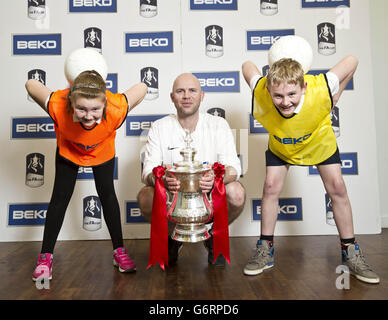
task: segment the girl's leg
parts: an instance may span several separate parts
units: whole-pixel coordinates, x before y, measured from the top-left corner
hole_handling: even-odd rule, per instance
[[[47,212],[46,217],[43,240],[41,253],[53,253],[55,244],[59,233],[62,226],[66,210],[74,189],[75,184],[78,171],[78,166],[62,158],[57,151],[56,156],[55,169],[56,167],[54,186],[52,195]]]
[[[120,247],[123,247],[123,243],[122,230],[120,216],[120,210],[114,187],[113,178],[115,159],[116,158],[112,158],[111,160],[99,166],[93,167],[93,170],[96,188],[99,197],[103,208],[104,219],[106,223],[111,237],[114,250]]]

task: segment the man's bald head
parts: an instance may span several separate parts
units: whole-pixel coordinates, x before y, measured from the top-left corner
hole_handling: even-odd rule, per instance
[[[174,81],[172,90],[173,92],[179,87],[191,87],[199,89],[201,92],[201,88],[199,80],[192,74],[190,73],[182,73]]]

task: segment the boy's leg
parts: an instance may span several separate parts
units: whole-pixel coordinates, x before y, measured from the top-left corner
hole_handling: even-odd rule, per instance
[[[326,190],[332,202],[332,206],[335,220],[338,231],[341,239],[347,239],[354,238],[354,231],[353,226],[352,211],[345,184],[342,176],[340,164],[330,164],[326,165],[318,165],[317,167],[323,182]]]
[[[261,235],[273,235],[274,233],[276,223],[278,214],[278,202],[279,196],[282,190],[283,186],[288,170],[288,166],[266,166],[266,176],[264,185],[263,189],[263,193],[261,207]]]
[[[243,271],[245,275],[256,275],[261,273],[266,269],[271,268],[274,264],[274,250],[272,242],[278,214],[278,201],[288,170],[288,165],[275,165],[273,166],[269,165],[267,156],[266,177],[263,190],[261,213],[261,234],[253,254],[246,265]]]
[[[379,277],[366,262],[361,250],[355,240],[353,226],[352,211],[345,184],[342,177],[341,168],[340,164],[319,165],[317,166],[327,192],[332,202],[334,217],[341,240],[341,244],[343,263],[349,267],[350,273],[360,280],[369,283],[379,283]]]

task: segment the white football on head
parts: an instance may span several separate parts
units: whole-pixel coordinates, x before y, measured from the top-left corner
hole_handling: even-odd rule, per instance
[[[94,70],[98,72],[104,80],[106,80],[108,68],[105,58],[100,53],[93,49],[89,48],[83,48],[72,51],[67,57],[64,66],[64,70],[66,78],[71,85],[74,80],[81,72],[89,70]]]
[[[308,72],[312,64],[313,58],[313,51],[311,45],[303,38],[299,36],[293,35],[283,36],[273,44],[269,50],[268,55],[268,63],[271,68],[273,63],[283,58],[290,58],[297,61],[301,64],[304,71],[306,73]]]

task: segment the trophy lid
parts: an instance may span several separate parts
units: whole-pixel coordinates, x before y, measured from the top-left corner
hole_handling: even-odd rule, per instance
[[[194,160],[195,154],[197,153],[196,149],[191,147],[191,142],[193,141],[191,136],[191,132],[190,131],[186,129],[185,131],[186,135],[184,140],[186,145],[180,152],[180,153],[183,157],[183,161],[180,161],[174,164],[173,168],[169,171],[176,172],[186,172],[191,173],[200,172],[208,170],[209,169],[205,167],[202,162]]]

